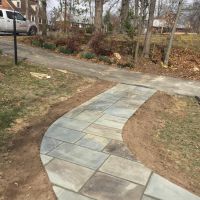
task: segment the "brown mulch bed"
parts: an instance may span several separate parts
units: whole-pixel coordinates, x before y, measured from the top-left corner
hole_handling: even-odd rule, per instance
[[[169,67],[166,68],[162,66],[161,61],[161,50],[157,49],[156,49],[152,58],[151,57],[152,61],[141,58],[138,64],[138,65],[131,69],[131,70],[139,72],[168,76],[179,78],[181,78],[191,80],[200,80],[200,52],[194,52],[193,50],[180,48],[173,48],[170,56]]]
[[[143,105],[139,109],[128,121],[124,127],[123,132],[123,139],[136,158],[144,164],[162,176],[198,195],[200,195],[200,157],[199,159],[200,151],[200,127],[199,123],[200,117],[200,106],[194,97],[172,96],[162,92],[157,92]]]
[[[25,199],[32,200],[54,200],[55,196],[52,190],[51,184],[50,184],[39,157],[39,151],[40,145],[43,135],[52,122],[53,122],[65,113],[76,107],[100,93],[101,93],[115,84],[109,82],[103,81],[97,81],[89,88],[77,94],[65,101],[57,103],[51,106],[51,108],[48,113],[44,116],[40,116],[30,119],[29,125],[22,130],[17,133],[17,135],[10,144],[6,153],[0,154],[0,191],[4,191],[0,195],[0,200],[21,200]]]

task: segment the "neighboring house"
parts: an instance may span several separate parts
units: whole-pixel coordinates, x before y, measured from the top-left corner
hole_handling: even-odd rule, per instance
[[[72,10],[71,11],[71,15],[68,7],[67,8],[67,27],[70,28],[77,28],[82,29],[89,28],[93,25],[94,21],[94,17],[93,16],[94,14],[89,12],[86,1],[78,1],[79,3],[75,5],[74,6]],[[55,24],[56,30],[62,29],[64,22],[64,9],[61,12],[60,11],[60,16],[55,20]],[[63,8],[65,7],[64,6],[63,4]],[[92,18],[91,16],[92,14]]]
[[[69,16],[67,16],[67,27],[70,28],[68,27],[72,28],[76,28],[83,29],[92,27],[92,22],[91,18],[90,18],[85,15],[73,15],[75,14],[71,15],[71,19],[69,23]],[[55,30],[61,30],[63,26],[64,22],[64,18],[63,15],[65,14],[61,14],[61,16],[57,18],[56,23],[54,29]]]
[[[13,4],[11,3],[13,2],[9,2],[6,0],[0,0],[0,8],[8,9],[12,9]]]
[[[154,32],[161,33],[161,34],[165,32],[170,32],[171,30],[171,29],[166,20],[162,18],[155,18],[153,22],[153,28]],[[183,23],[182,25],[180,21],[177,25],[176,30],[176,32],[187,32],[188,30],[187,25],[186,27]]]
[[[159,18],[161,19],[157,18],[155,20],[154,18],[153,25],[153,29],[155,32],[162,33],[167,31],[168,29],[168,25],[165,19],[163,19]]]
[[[30,0],[29,5],[29,16],[26,16],[26,0],[0,0],[0,8],[2,8],[10,10],[15,10],[19,12],[23,15],[28,19],[31,21],[36,22],[36,17],[37,1],[35,0]],[[42,13],[40,8],[39,11],[39,24],[42,24]]]

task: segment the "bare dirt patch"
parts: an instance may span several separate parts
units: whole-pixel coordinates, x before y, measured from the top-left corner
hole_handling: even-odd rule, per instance
[[[126,124],[123,130],[123,138],[129,148],[136,157],[136,158],[159,174],[165,177],[171,181],[199,195],[200,195],[200,131],[200,127],[199,123],[200,119],[200,107],[195,98],[191,97],[171,96],[161,92],[158,92],[150,98],[136,113]]]
[[[0,200],[20,200],[24,199],[33,200],[51,200],[55,199],[55,197],[50,184],[47,177],[40,160],[39,153],[40,144],[42,139],[43,135],[52,122],[70,110],[109,88],[115,84],[109,82],[103,81],[96,81],[92,86],[86,89],[81,92],[76,94],[67,100],[54,104],[50,107],[48,111],[45,115],[41,115],[30,119],[28,125],[18,132],[14,139],[10,143],[7,152],[0,154]]]

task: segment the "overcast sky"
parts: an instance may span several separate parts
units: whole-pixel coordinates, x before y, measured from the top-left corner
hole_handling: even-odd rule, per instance
[[[48,0],[48,11],[52,10],[54,7],[58,7],[59,5],[59,0]],[[194,1],[192,0],[185,0],[186,3],[190,3]]]

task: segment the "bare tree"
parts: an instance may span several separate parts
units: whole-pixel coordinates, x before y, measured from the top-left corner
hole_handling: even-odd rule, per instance
[[[25,3],[26,10],[25,14],[27,19],[30,20],[29,9],[30,5],[29,4],[29,0],[26,0]]]
[[[140,37],[142,34],[144,26],[144,22],[146,15],[146,9],[148,6],[148,0],[135,0],[135,17],[137,22],[136,31],[136,42],[134,56],[134,63],[136,64],[138,61],[139,50],[140,44]]]
[[[139,0],[135,0],[135,14],[134,27],[135,29],[137,26],[138,21],[139,9]]]
[[[47,4],[46,0],[42,0],[41,2],[42,6],[42,36],[45,37],[47,36],[47,11],[46,7],[47,9]]]
[[[88,0],[89,6],[89,8],[90,18],[93,19],[92,6],[92,0]]]
[[[163,1],[162,0],[158,0],[157,7],[157,15],[158,17],[162,15],[161,14],[163,6]]]
[[[135,6],[137,6],[135,15],[137,20],[137,25],[136,38],[136,42],[134,56],[134,64],[137,64],[138,62],[138,58],[140,43],[140,36],[142,32],[143,26],[143,22],[142,24],[143,19],[143,15],[144,3],[145,0],[140,0],[141,4],[140,9],[139,8],[139,1],[137,0],[135,2]]]
[[[67,27],[67,0],[64,0],[64,20],[63,31],[65,34]]]
[[[175,21],[171,32],[170,37],[167,48],[164,61],[164,65],[168,66],[169,58],[173,42],[174,35],[176,30],[178,20],[181,13],[182,6],[183,4],[183,0],[179,0],[177,12]]]
[[[199,0],[195,0],[193,3],[192,7],[190,9],[189,20],[192,30],[197,33],[200,34],[200,4]]]
[[[40,9],[39,0],[37,0],[36,5],[36,16],[35,21],[39,32],[40,29],[39,24],[39,13]]]
[[[124,24],[126,21],[128,16],[129,10],[129,0],[122,0],[121,8],[120,17],[120,23],[121,27],[120,28],[122,33],[124,30]]]
[[[59,27],[55,26],[57,25],[56,22],[57,20],[60,16],[60,8],[58,8],[54,7],[49,13],[49,24],[51,25],[51,29],[54,30],[55,30]]]
[[[149,15],[148,24],[147,31],[146,33],[144,46],[143,53],[146,58],[149,58],[150,49],[151,39],[153,25],[154,15],[156,3],[156,0],[151,0],[150,2],[149,11]]]
[[[101,32],[102,30],[103,21],[102,17],[103,13],[103,6],[104,0],[95,0],[95,18],[94,20],[95,32]]]

